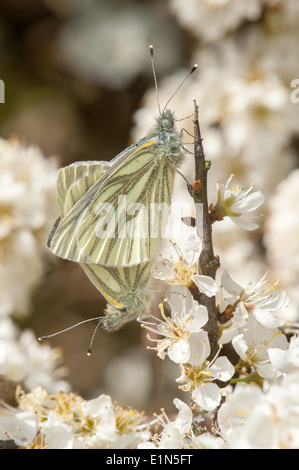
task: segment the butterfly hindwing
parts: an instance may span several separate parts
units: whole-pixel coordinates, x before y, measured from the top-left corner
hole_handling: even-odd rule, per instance
[[[142,292],[146,285],[150,277],[150,273],[151,267],[149,263],[142,263],[138,265],[122,268],[112,267],[108,268],[94,264],[80,264],[89,278],[97,288],[112,305],[117,308],[122,309],[134,310],[133,306],[138,292]]]
[[[57,181],[57,199],[59,210],[62,217],[66,215],[69,211],[87,191],[91,187],[94,185],[97,180],[101,178],[104,174],[111,166],[110,162],[101,162],[88,161],[84,162],[77,162],[59,170]]]

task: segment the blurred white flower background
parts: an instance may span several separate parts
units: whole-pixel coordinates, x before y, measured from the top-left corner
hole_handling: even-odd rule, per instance
[[[139,446],[188,446],[197,448],[258,447],[255,429],[262,429],[264,447],[299,447],[298,430],[293,414],[298,405],[287,400],[291,393],[298,398],[298,363],[294,365],[295,374],[269,386],[265,394],[254,384],[254,401],[242,384],[227,392],[229,397],[219,414],[219,437],[207,435],[196,436],[191,428],[189,411],[185,409],[186,391],[176,389],[177,365],[166,358],[162,362],[148,346],[146,332],[136,322],[115,333],[97,332],[90,359],[86,355],[94,325],[88,323],[45,343],[38,343],[37,338],[101,314],[106,304],[77,264],[56,258],[46,247],[47,238],[58,214],[56,202],[56,176],[59,168],[79,160],[109,160],[132,142],[144,136],[152,126],[158,110],[148,46],[153,43],[161,109],[167,103],[195,62],[200,66],[168,104],[179,122],[188,149],[192,151],[192,115],[196,99],[206,157],[212,162],[209,177],[209,203],[217,204],[217,180],[224,185],[233,174],[233,185],[261,191],[265,197],[258,230],[244,231],[228,218],[213,225],[214,249],[221,262],[218,282],[226,269],[238,285],[257,284],[265,273],[272,284],[279,280],[279,290],[287,291],[288,305],[284,312],[284,321],[299,322],[299,104],[291,100],[291,81],[299,77],[299,4],[297,0],[170,0],[164,2],[129,0],[2,0],[0,7],[0,77],[5,83],[5,101],[0,108],[0,356],[0,396],[10,405],[15,405],[14,389],[20,384],[23,392],[18,391],[18,408],[8,408],[5,422],[0,420],[0,438],[6,430],[19,446],[57,446],[57,435],[64,447],[133,447],[149,439],[140,414],[129,410],[130,405],[149,416],[161,407],[165,408],[160,441]],[[190,201],[184,180],[177,174],[173,201]],[[239,325],[233,325],[237,334],[235,345],[244,360],[249,335],[242,335]],[[181,171],[191,184],[194,179],[194,159],[187,153]],[[37,426],[34,412],[46,418],[39,429],[45,441],[36,443]],[[243,427],[235,405],[236,396],[244,406],[246,421]],[[15,429],[14,418],[27,431],[28,440]],[[198,388],[191,391],[201,404],[204,400]],[[178,419],[171,425],[167,417],[179,411]],[[275,411],[283,423],[282,429],[273,418]],[[220,398],[218,387],[211,408]],[[201,326],[191,334],[203,336]],[[93,435],[92,441],[88,440],[87,428]],[[183,352],[175,349],[176,359]],[[99,422],[106,423],[105,433]]]

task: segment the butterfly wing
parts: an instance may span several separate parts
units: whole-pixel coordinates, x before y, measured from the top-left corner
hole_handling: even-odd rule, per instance
[[[82,263],[94,263],[106,266],[130,266],[148,261],[155,255],[159,248],[162,229],[166,222],[167,217],[158,210],[154,211],[155,221],[148,209],[153,204],[163,203],[165,207],[169,207],[173,183],[174,171],[156,158],[155,149],[158,143],[158,138],[140,140],[113,160],[110,165],[100,178],[80,197],[83,190],[83,181],[82,176],[68,192],[70,199],[74,196],[75,203],[54,227],[49,239],[49,247],[53,253],[63,258]],[[150,228],[153,221],[156,225],[155,236],[151,237]],[[88,181],[92,182],[92,178],[88,175]],[[69,201],[64,206],[69,209]],[[126,208],[123,203],[125,197]]]
[[[70,165],[59,170],[57,180],[57,199],[60,215],[56,221],[52,229],[47,242],[47,246],[51,249],[51,245],[52,239],[61,221],[68,211],[74,206],[90,187],[92,187],[95,182],[103,176],[106,171],[110,168],[112,162],[91,162],[85,161],[87,162],[77,162]]]
[[[150,301],[150,296],[146,288],[148,284],[151,272],[151,261],[128,267],[106,267],[94,264],[80,264],[89,278],[106,299],[108,302],[104,317],[102,319],[102,327],[108,331],[115,331],[125,324],[139,317],[140,318],[147,315],[147,311]]]
[[[66,215],[85,193],[94,185],[97,180],[101,178],[104,174],[111,166],[110,162],[98,162],[90,161],[92,162],[85,161],[87,162],[77,162],[59,170],[57,180],[57,201],[60,214],[62,217]]]
[[[136,293],[142,292],[149,280],[151,272],[151,263],[142,263],[137,265],[123,268],[113,267],[106,268],[106,267],[94,264],[81,264],[82,267],[91,281],[95,286],[114,307],[122,309],[134,310],[134,305],[136,302]]]

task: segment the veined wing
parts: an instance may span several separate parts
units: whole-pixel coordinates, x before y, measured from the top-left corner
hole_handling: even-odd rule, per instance
[[[91,187],[114,165],[132,151],[136,149],[139,143],[141,143],[143,139],[137,143],[133,144],[115,157],[110,161],[85,161],[73,163],[59,170],[57,180],[57,201],[61,217],[65,216],[67,213]]]
[[[151,274],[151,263],[143,263],[133,266],[120,268],[116,267],[106,267],[94,264],[80,264],[89,278],[106,299],[116,308],[132,310],[135,300],[136,292],[141,292],[147,284]]]
[[[157,212],[156,227],[156,237],[151,238],[149,229],[153,221],[149,209],[151,203],[158,204],[162,202],[169,206],[173,183],[174,170],[156,158],[155,150],[158,140],[153,138],[133,146],[131,152],[127,152],[112,165],[100,179],[96,181],[54,228],[50,237],[49,245],[54,254],[81,263],[94,263],[106,266],[129,266],[147,261],[153,257],[159,248],[162,229],[166,219]],[[120,203],[119,196],[126,198],[125,232],[124,225],[123,208]],[[146,211],[146,215],[137,210],[136,204],[141,204]]]
[[[77,162],[59,170],[57,180],[57,199],[59,210],[61,217],[64,217],[87,191],[97,182],[111,166],[111,162],[103,162],[87,161],[85,162]]]
[[[150,301],[150,296],[146,289],[148,284],[151,272],[151,261],[128,267],[106,267],[94,264],[80,264],[89,278],[106,299],[108,302],[104,317],[102,319],[101,324],[103,328],[109,331],[115,331],[125,324],[133,320],[146,316]]]
[[[51,241],[54,234],[62,219],[67,213],[79,200],[93,184],[105,174],[110,167],[112,163],[103,161],[98,162],[90,161],[92,162],[85,161],[87,162],[77,162],[70,165],[59,170],[57,180],[57,199],[60,215],[56,221],[49,236],[47,244],[50,249],[51,247]]]

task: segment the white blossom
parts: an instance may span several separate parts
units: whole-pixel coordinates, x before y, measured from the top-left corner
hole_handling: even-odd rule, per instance
[[[266,229],[264,239],[266,246],[270,263],[273,268],[280,271],[286,281],[291,282],[294,276],[299,270],[299,258],[298,247],[299,227],[298,218],[294,210],[294,202],[299,196],[299,168],[290,173],[286,179],[282,180],[269,200],[269,215],[266,222]]]
[[[190,347],[189,340],[192,333],[199,332],[208,320],[208,315],[207,308],[194,301],[188,289],[184,289],[182,294],[173,294],[167,302],[171,309],[170,316],[166,316],[164,309],[164,305],[160,303],[161,320],[153,322],[143,322],[143,326],[148,330],[163,337],[159,339],[148,337],[151,341],[158,343],[153,349],[157,350],[158,356],[162,359],[164,359],[166,352],[171,360],[177,363],[183,363],[188,362],[190,354]]]
[[[176,257],[171,255],[169,258],[165,258],[161,255],[161,259],[153,265],[152,276],[156,279],[164,280],[167,283],[173,285],[180,285],[188,287],[192,286],[193,282],[197,286],[200,292],[210,297],[214,296],[218,290],[218,286],[215,280],[208,276],[198,273],[198,264],[199,256],[202,250],[202,241],[197,235],[195,229],[191,229],[186,239],[183,250],[174,242],[173,246]]]
[[[109,447],[118,448],[136,448],[141,441],[149,439],[149,434],[145,427],[149,424],[143,423],[143,415],[131,409],[125,409],[112,402],[111,397],[103,394],[94,399],[86,400],[73,393],[60,392],[55,395],[49,395],[42,387],[37,387],[27,394],[18,389],[17,396],[19,407],[13,408],[4,404],[0,409],[0,440],[12,439],[18,447],[28,448],[59,449],[87,449],[96,448],[101,449]],[[180,424],[184,421],[180,419]]]
[[[208,41],[215,41],[220,39],[228,33],[235,30],[246,19],[253,21],[259,19],[262,12],[262,2],[259,0],[252,0],[249,2],[240,2],[237,0],[188,0],[184,2],[184,8],[179,0],[171,0],[170,4],[173,11],[177,17],[179,22],[193,34]]]
[[[116,426],[114,410],[113,410],[111,397],[102,395],[95,399],[87,401],[82,401],[81,405],[74,409],[74,416],[73,421],[71,424],[74,429],[76,440],[74,446],[76,448],[104,448],[115,441],[116,437]]]
[[[17,141],[6,141],[0,138],[0,233],[1,253],[0,276],[0,315],[6,315],[17,314],[28,315],[32,291],[40,279],[43,272],[45,247],[48,235],[56,216],[56,183],[57,171],[53,160],[47,160],[37,148],[31,147],[26,148]]]
[[[288,298],[285,291],[277,290],[277,284],[271,285],[266,279],[266,274],[255,284],[250,284],[244,289],[230,277],[225,269],[221,277],[221,285],[231,296],[224,299],[220,305],[222,311],[229,305],[231,306],[231,321],[224,325],[223,331],[222,343],[230,341],[238,332],[240,328],[244,328],[247,324],[249,316],[253,315],[260,324],[267,328],[276,328],[284,325],[285,312],[288,306]]]
[[[246,191],[240,187],[229,187],[233,175],[228,180],[224,187],[217,182],[217,189],[218,199],[216,204],[213,208],[213,214],[215,214],[216,218],[220,219],[224,217],[229,217],[234,222],[242,228],[250,231],[259,228],[257,224],[253,222],[253,218],[257,218],[250,214],[259,207],[264,201],[264,196],[261,191],[256,191],[252,193],[253,186],[251,185]]]
[[[266,249],[266,258],[270,268],[276,277],[280,277],[283,286],[287,291],[291,301],[287,319],[298,321],[298,310],[299,302],[297,281],[299,270],[299,254],[298,250],[299,228],[299,223],[295,203],[299,197],[299,169],[295,169],[277,185],[274,192],[269,199],[268,204],[268,215],[265,224],[265,228],[263,242]]]
[[[190,391],[192,395],[192,399],[204,410],[213,410],[219,406],[221,399],[221,393],[219,387],[214,381],[216,379],[223,382],[229,381],[234,374],[235,369],[226,356],[218,357],[219,351],[210,363],[207,359],[211,351],[207,332],[202,331],[197,333],[193,333],[189,339],[190,347],[190,357],[188,363],[182,367],[183,371],[181,375],[177,381],[185,383],[180,387],[185,391]]]
[[[176,398],[172,401],[179,411],[175,421],[170,421],[166,414],[162,409],[162,415],[158,416],[158,422],[163,425],[163,430],[158,437],[155,438],[153,442],[144,442],[138,445],[138,449],[153,449],[157,448],[162,449],[183,449],[187,447],[186,439],[191,430],[193,416],[192,411],[189,406],[180,399]]]
[[[35,447],[35,440],[37,435],[38,429],[38,421],[36,416],[34,412],[26,411],[21,411],[14,409],[10,407],[0,407],[0,439],[4,441],[10,439],[14,440],[16,444],[20,447]]]
[[[249,316],[246,328],[243,329],[243,332],[235,336],[232,340],[232,345],[242,361],[242,365],[253,366],[260,376],[268,379],[277,377],[279,375],[269,360],[268,348],[278,348],[281,350],[285,350],[289,344],[286,337],[278,328],[268,328],[258,323],[254,316]]]
[[[299,407],[298,396],[299,398],[299,378],[298,373],[289,374],[272,384],[264,391],[255,384],[251,384],[239,383],[218,411],[218,423],[223,437],[229,448],[256,449],[297,449],[299,445],[298,411]]]
[[[295,335],[291,337],[289,344],[288,349],[273,348],[269,348],[268,351],[269,358],[274,368],[283,373],[289,373],[298,372],[299,368],[299,337]]]
[[[186,434],[190,431],[192,423],[192,412],[188,405],[187,405],[182,401],[176,398],[174,399],[174,403],[177,408],[179,412],[176,418],[173,422],[168,421],[164,428],[164,430],[160,439],[159,448],[168,448],[173,449],[178,448],[183,448],[182,442]]]
[[[0,337],[0,374],[24,385],[29,392],[16,394],[18,406],[13,407],[0,403],[0,439],[13,439],[17,447],[34,449],[107,448],[192,449],[215,448],[299,449],[299,343],[297,334],[287,341],[287,318],[298,319],[298,241],[299,227],[297,209],[299,173],[296,169],[299,121],[298,106],[292,100],[292,81],[297,75],[299,2],[295,0],[185,0],[169,0],[169,6],[177,22],[192,33],[194,62],[201,64],[199,70],[170,101],[178,120],[192,114],[194,97],[200,112],[200,122],[206,155],[211,160],[210,181],[228,181],[222,186],[217,183],[218,197],[211,197],[210,215],[216,220],[230,218],[238,227],[226,220],[213,226],[215,247],[223,265],[233,274],[240,272],[240,285],[224,272],[221,281],[223,290],[218,309],[221,322],[219,344],[229,343],[240,358],[235,368],[221,350],[210,360],[211,346],[206,328],[209,311],[193,300],[188,288],[195,288],[211,298],[219,293],[215,280],[201,274],[198,267],[202,244],[194,229],[182,243],[166,242],[173,252],[170,257],[165,250],[153,268],[153,277],[166,283],[172,292],[160,305],[161,319],[151,319],[143,325],[153,335],[149,340],[161,359],[167,357],[181,368],[180,388],[189,393],[194,401],[191,407],[176,398],[177,417],[170,419],[164,411],[150,422],[135,410],[118,407],[107,394],[87,401],[74,393],[58,392],[60,388],[69,389],[69,384],[62,380],[65,370],[61,365],[61,351],[38,344],[31,330],[19,331],[8,318],[11,314],[28,315],[32,290],[43,274],[43,248],[56,214],[55,192],[56,170],[53,162],[45,159],[37,149],[25,148],[17,142],[0,140]],[[151,73],[150,61],[145,44],[151,43],[150,33],[164,44],[162,51],[155,51],[161,61],[157,69],[161,110],[188,72],[181,70],[160,79],[178,61],[180,48],[172,46],[176,26],[152,6],[116,8],[106,2],[72,0],[59,2],[47,2],[47,6],[63,19],[56,47],[69,70],[84,81],[83,92],[87,82],[115,88],[131,85],[138,74]],[[135,113],[136,125],[132,132],[133,141],[146,135],[157,112],[156,91],[153,86],[142,99],[143,107]],[[256,246],[252,231],[258,227],[252,215],[265,199],[262,193],[248,186],[252,180],[267,195],[275,193],[265,209],[266,221],[256,234],[263,243],[264,257]],[[185,180],[176,174],[173,198],[183,202],[188,198]],[[194,177],[194,160],[186,158],[180,170],[191,183]],[[281,281],[280,288],[260,275],[270,266]],[[235,174],[242,186],[231,188],[229,174]],[[151,435],[147,425],[162,425],[161,433]],[[191,118],[184,121],[184,128],[193,136],[193,122]],[[115,383],[121,378],[114,363],[110,364]],[[203,427],[212,415],[211,434]],[[117,365],[126,376],[125,361]],[[246,286],[247,278],[261,280]],[[215,193],[214,184],[208,188],[209,195]]]
[[[45,422],[40,424],[40,435],[44,441],[44,448],[49,449],[74,449],[76,440],[73,431],[70,426],[57,418],[56,414],[50,413]]]
[[[32,330],[28,329],[21,331],[14,325],[11,319],[7,318],[0,321],[0,340],[3,347],[3,357],[0,362],[0,374],[19,384],[20,383],[30,390],[33,387],[41,386],[54,393],[60,390],[68,391],[70,388],[70,384],[62,378],[66,375],[66,368],[62,366],[62,351],[58,348],[52,348],[48,345],[39,343],[36,338]]]
[[[204,432],[197,435],[193,434],[195,433],[189,433],[191,434],[187,441],[188,443],[188,447],[192,449],[224,449],[226,448],[226,444],[223,438],[217,435],[216,436],[208,432]]]

